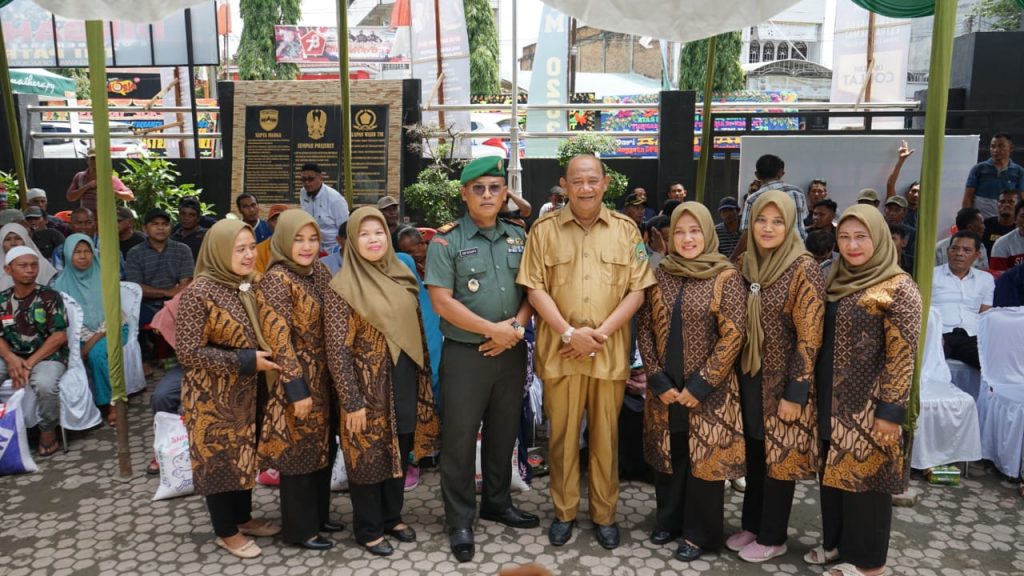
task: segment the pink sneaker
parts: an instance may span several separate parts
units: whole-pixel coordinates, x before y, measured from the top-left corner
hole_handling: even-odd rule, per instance
[[[740,551],[748,545],[756,540],[756,534],[749,531],[744,530],[734,534],[727,539],[726,546],[729,550],[736,552]]]
[[[280,475],[278,471],[274,469],[267,469],[260,472],[257,478],[257,483],[265,486],[276,487],[280,486]]]
[[[767,546],[759,544],[755,540],[742,549],[739,553],[739,557],[747,562],[758,563],[762,562],[784,555],[787,551],[787,546],[784,544],[777,546]]]
[[[408,492],[416,488],[419,484],[419,467],[411,465],[407,467],[405,482],[404,491]]]

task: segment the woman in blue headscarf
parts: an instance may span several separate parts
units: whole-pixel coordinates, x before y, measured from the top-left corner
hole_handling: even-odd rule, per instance
[[[65,268],[54,282],[52,288],[71,296],[81,306],[83,313],[83,322],[81,334],[81,357],[85,359],[91,374],[90,380],[94,401],[98,407],[109,407],[111,400],[111,388],[107,356],[106,337],[107,327],[104,315],[100,269],[92,239],[85,235],[76,233],[66,239],[63,249]],[[108,423],[113,425],[116,417],[114,411],[108,410]],[[127,338],[127,326],[122,323],[122,339]]]

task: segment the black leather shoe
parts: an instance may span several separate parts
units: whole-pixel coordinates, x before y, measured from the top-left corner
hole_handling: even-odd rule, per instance
[[[404,543],[410,543],[416,541],[416,532],[412,527],[408,525],[401,529],[397,529],[393,528],[389,530],[385,531],[386,534],[393,537],[397,540]]]
[[[650,540],[654,545],[663,545],[673,541],[674,540],[679,537],[680,533],[664,530],[659,530],[654,531],[651,535]]]
[[[325,532],[330,533],[339,532],[345,530],[345,524],[338,522],[334,522],[328,521],[321,524],[319,528],[319,532]]]
[[[618,526],[614,524],[605,526],[595,524],[595,534],[599,545],[608,550],[612,550],[618,547],[620,542]]]
[[[552,546],[563,546],[571,539],[575,522],[575,520],[567,521],[563,522],[556,519],[552,523],[548,531],[549,541]]]
[[[393,548],[386,538],[382,538],[381,541],[374,545],[369,545],[363,544],[363,547],[369,552],[374,555],[381,556],[390,556],[393,552]]]
[[[702,549],[683,540],[679,546],[675,554],[675,559],[685,562],[689,562],[699,559],[702,553]]]
[[[475,551],[472,531],[467,528],[457,528],[451,530],[449,534],[450,547],[453,554],[458,562],[463,563],[472,561]]]
[[[482,510],[479,517],[484,520],[494,521],[515,528],[533,528],[539,526],[539,518],[535,515],[520,510],[514,506],[510,506],[502,512],[498,513]]]
[[[300,547],[311,550],[320,551],[325,551],[330,549],[334,546],[333,542],[318,535],[317,535],[298,544]]]

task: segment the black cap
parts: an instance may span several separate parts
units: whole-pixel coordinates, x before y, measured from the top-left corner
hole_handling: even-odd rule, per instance
[[[624,201],[623,206],[644,206],[644,201],[637,193],[631,193],[626,196]]]
[[[719,211],[726,209],[738,209],[739,207],[736,198],[728,196],[721,199],[718,206]]]
[[[322,173],[320,166],[316,163],[306,163],[301,166],[301,171],[310,171],[318,173]]]
[[[160,208],[151,208],[146,214],[143,220],[144,224],[149,224],[153,220],[157,218],[163,218],[170,222],[171,218],[167,211]]]

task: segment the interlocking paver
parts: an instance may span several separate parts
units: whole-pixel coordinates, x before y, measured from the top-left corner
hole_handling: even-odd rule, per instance
[[[421,485],[406,495],[405,520],[416,528],[421,541],[411,544],[394,543],[397,551],[391,558],[372,557],[356,545],[349,530],[333,536],[337,547],[325,553],[304,551],[267,538],[257,540],[265,553],[257,560],[240,561],[216,548],[203,499],[196,496],[153,502],[157,479],[140,474],[128,482],[117,481],[116,442],[113,429],[105,427],[71,436],[71,452],[40,460],[37,474],[0,478],[0,576],[60,575],[106,576],[162,574],[329,575],[494,574],[503,567],[535,561],[560,574],[624,575],[694,574],[821,574],[800,559],[820,538],[816,483],[798,483],[791,523],[788,554],[762,565],[745,564],[730,552],[710,553],[689,565],[673,560],[674,545],[658,547],[646,541],[655,519],[653,487],[639,482],[623,482],[619,518],[623,545],[611,553],[599,547],[592,536],[584,502],[576,535],[563,549],[548,546],[545,529],[553,516],[545,478],[536,479],[532,490],[513,496],[519,506],[542,516],[542,527],[521,532],[486,521],[476,526],[477,554],[474,563],[456,564],[447,550],[437,470],[422,470]],[[961,488],[931,486],[917,478],[912,482],[920,497],[915,508],[895,508],[889,561],[890,573],[917,576],[1006,576],[1024,573],[1024,500],[1016,496],[1015,485],[975,464]],[[147,394],[132,399],[129,406],[133,469],[141,474],[149,459],[153,439]],[[254,514],[279,521],[280,513],[276,491],[259,485],[254,492]],[[726,532],[738,529],[741,495],[729,490],[726,503]],[[333,493],[332,515],[350,524],[352,507],[347,493]]]

